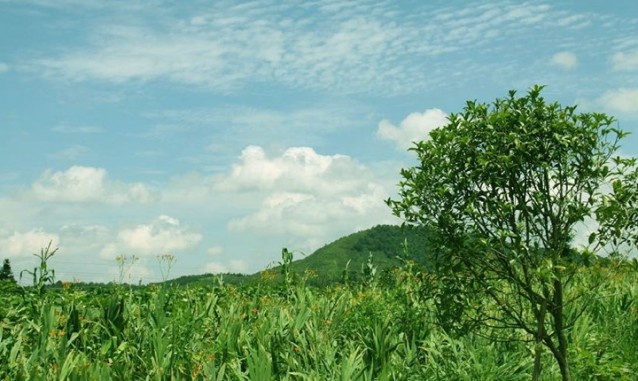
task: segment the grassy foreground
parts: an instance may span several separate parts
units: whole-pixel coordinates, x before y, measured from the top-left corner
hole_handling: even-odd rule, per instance
[[[316,288],[305,285],[305,280],[279,276],[272,280],[267,272],[257,285],[239,288],[218,283],[206,286],[182,287],[167,284],[142,287],[116,286],[88,289],[67,283],[60,291],[37,287],[21,289],[5,285],[0,293],[0,380],[370,380],[529,380],[532,366],[532,345],[523,341],[497,342],[490,340],[486,331],[458,336],[449,335],[437,324],[435,299],[428,291],[436,281],[435,277],[408,267],[388,272],[381,283],[372,271],[356,284]],[[574,287],[591,288],[592,295],[577,323],[569,332],[572,372],[576,380],[635,380],[638,372],[638,272],[635,265],[626,264],[611,271],[609,265],[598,265],[584,269]],[[543,380],[559,380],[559,373],[548,353],[544,359]]]

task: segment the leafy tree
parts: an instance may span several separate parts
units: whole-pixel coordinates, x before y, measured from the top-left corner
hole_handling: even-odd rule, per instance
[[[7,280],[13,283],[16,283],[16,281],[12,271],[9,259],[4,259],[2,267],[0,270],[0,281],[4,281]]]
[[[502,340],[523,340],[535,343],[534,380],[540,377],[542,348],[548,348],[559,367],[563,380],[571,380],[568,356],[568,330],[579,314],[574,309],[586,303],[582,294],[578,306],[570,302],[580,296],[567,293],[577,271],[605,246],[608,239],[619,234],[629,218],[614,218],[622,202],[609,206],[609,184],[619,190],[636,189],[636,180],[629,177],[636,161],[614,156],[625,133],[617,129],[613,118],[600,113],[577,113],[575,106],[564,107],[557,103],[547,103],[541,95],[542,87],[534,85],[525,96],[519,97],[512,90],[505,99],[498,99],[490,105],[469,100],[462,113],[449,115],[449,124],[431,132],[428,140],[415,143],[411,150],[418,154],[419,166],[401,170],[400,200],[387,200],[395,215],[404,218],[407,223],[431,227],[438,258],[440,282],[443,288],[441,308],[448,312],[447,318],[455,316],[488,334]],[[590,237],[590,247],[577,249],[572,241],[581,222],[594,224],[600,216],[602,231]]]

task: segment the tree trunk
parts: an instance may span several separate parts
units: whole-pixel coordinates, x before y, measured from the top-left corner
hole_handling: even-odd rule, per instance
[[[534,362],[534,366],[532,376],[532,381],[537,381],[540,379],[541,369],[542,344],[537,342],[535,345]]]
[[[546,334],[545,327],[545,318],[547,310],[547,304],[546,300],[542,300],[541,307],[537,317],[538,324],[537,326],[535,342],[534,359],[534,366],[532,376],[532,381],[538,381],[540,378],[542,366],[541,362],[541,358],[543,345],[543,340]]]
[[[552,314],[554,319],[554,327],[556,335],[558,339],[558,352],[553,354],[558,363],[563,381],[571,381],[571,376],[568,361],[568,344],[564,329],[563,304],[563,291],[561,279],[556,279],[554,282],[554,305],[552,310]]]

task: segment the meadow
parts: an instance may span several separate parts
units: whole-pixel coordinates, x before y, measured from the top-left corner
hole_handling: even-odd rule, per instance
[[[51,269],[35,274],[33,286],[24,288],[5,283],[0,296],[0,380],[375,380],[529,380],[533,365],[533,346],[524,333],[513,331],[509,340],[494,340],[487,327],[462,333],[441,321],[442,296],[431,292],[442,279],[419,268],[409,261],[391,270],[376,272],[374,266],[363,267],[359,277],[324,287],[309,286],[309,280],[322,276],[309,270],[300,275],[290,271],[290,257],[285,257],[280,268],[261,273],[257,281],[243,286],[228,285],[221,276],[206,285],[182,286],[166,283],[137,287],[124,284],[90,288],[66,282],[58,289],[48,286]],[[582,269],[572,287],[573,292],[587,290],[590,297],[569,307],[580,316],[569,330],[571,368],[575,380],[635,380],[638,370],[638,268],[636,261],[606,260]],[[542,380],[560,380],[560,374],[550,354],[544,353]]]

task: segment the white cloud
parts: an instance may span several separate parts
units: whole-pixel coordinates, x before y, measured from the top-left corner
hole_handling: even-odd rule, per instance
[[[316,195],[305,193],[274,192],[264,199],[258,211],[242,218],[232,220],[229,224],[230,231],[251,231],[272,234],[279,234],[284,236],[293,244],[304,250],[314,249],[328,240],[337,236],[383,223],[394,222],[390,215],[389,210],[383,201],[388,196],[384,189],[375,184],[361,184],[361,188],[340,194],[330,195]]]
[[[63,172],[54,172],[47,170],[32,186],[31,192],[33,197],[41,201],[54,202],[87,203],[87,202],[120,204],[133,202],[142,203],[147,203],[153,200],[153,195],[150,189],[143,184],[139,183],[129,184],[108,180],[106,170],[101,168],[74,166]]]
[[[433,129],[446,125],[448,122],[447,116],[441,109],[429,109],[422,113],[415,112],[410,114],[402,121],[398,127],[392,124],[387,120],[383,120],[379,123],[377,131],[377,137],[386,140],[394,141],[398,149],[405,150],[413,144],[413,142],[425,140]]]
[[[26,257],[30,257],[34,254],[39,253],[42,248],[46,248],[51,241],[52,243],[52,248],[58,247],[60,240],[58,234],[49,233],[39,229],[36,229],[25,232],[14,232],[10,234],[0,234],[0,248],[2,248],[2,254],[6,255],[10,258]]]
[[[212,263],[207,263],[204,267],[204,272],[213,274],[226,273],[228,272],[228,267],[225,265],[221,263],[217,262],[210,262]]]
[[[217,256],[221,255],[224,251],[224,248],[220,246],[213,246],[215,247],[211,247],[206,251],[208,255],[213,256]]]
[[[113,25],[98,31],[99,39],[107,42],[87,51],[81,50],[63,57],[40,60],[34,64],[52,75],[61,75],[72,80],[82,80],[94,78],[120,83],[132,80],[144,81],[164,77],[179,83],[207,85],[224,89],[232,86],[234,82],[245,77],[258,68],[256,64],[277,39],[267,30],[258,29],[261,35],[248,38],[243,31],[234,36],[223,30],[215,37],[193,31],[174,30],[169,34],[136,28]],[[231,71],[227,57],[232,57],[237,69]],[[230,44],[229,38],[234,39],[237,46]]]
[[[110,232],[109,228],[103,225],[92,225],[68,224],[62,226],[59,231],[60,237],[64,243],[65,247],[71,249],[75,252],[95,252],[101,250],[105,244],[110,240]]]
[[[51,129],[55,132],[68,134],[72,133],[85,134],[94,134],[104,132],[103,128],[95,126],[75,126],[63,125],[59,125]]]
[[[570,15],[558,20],[557,24],[561,26],[568,27],[572,29],[581,29],[591,24],[591,20],[583,14],[577,14],[575,15]]]
[[[120,282],[132,284],[139,283],[144,283],[152,281],[162,281],[158,277],[148,266],[147,259],[145,258],[137,258],[134,262],[129,259],[129,261],[117,266],[111,266],[105,274],[101,276],[99,281],[104,282]]]
[[[638,113],[638,88],[619,88],[619,89],[608,91],[599,98],[599,102],[605,107],[613,111],[625,113],[629,114]]]
[[[568,70],[576,67],[578,63],[578,58],[574,53],[566,51],[562,51],[553,55],[550,62],[554,65]]]
[[[269,157],[261,147],[252,146],[244,150],[238,162],[229,174],[217,178],[217,191],[252,194],[251,199],[262,200],[257,209],[242,217],[232,219],[227,226],[232,231],[251,231],[266,234],[280,234],[302,249],[313,249],[330,238],[391,220],[390,213],[383,201],[388,194],[369,169],[344,155],[320,155],[310,148],[304,147],[289,148],[278,157]]]
[[[10,67],[10,66],[4,63],[0,62],[0,74],[4,73],[9,71]]]
[[[282,161],[278,162],[268,160],[263,149],[257,146],[250,146],[242,151],[240,158],[241,164],[234,165],[231,173],[229,177],[219,184],[221,188],[230,190],[237,189],[263,188],[272,185],[284,172]]]
[[[149,224],[145,224],[121,230],[117,235],[116,242],[110,244],[105,247],[99,255],[104,258],[114,258],[121,255],[154,256],[168,253],[176,255],[181,251],[185,251],[191,249],[197,245],[202,241],[203,237],[200,233],[193,232],[188,228],[182,226],[179,220],[169,216],[162,215]]]
[[[638,50],[629,53],[619,52],[613,55],[611,59],[612,65],[614,70],[623,71],[634,71],[638,70]]]
[[[230,260],[228,263],[214,262],[207,263],[204,267],[204,271],[207,273],[217,274],[222,273],[246,273],[249,267],[246,261],[242,260]]]
[[[46,201],[80,202],[97,201],[101,200],[104,196],[105,192],[105,186],[106,170],[99,168],[74,166],[63,172],[58,172],[46,171],[42,176],[40,180],[33,184],[32,189],[35,196],[39,199]]]
[[[155,276],[154,272],[147,267],[143,264],[139,263],[135,263],[127,269],[125,276],[124,274],[125,279],[122,280],[127,283],[142,283],[147,282],[152,280]]]
[[[236,154],[236,150],[245,146],[247,142],[276,142],[279,147],[302,145],[316,145],[325,143],[326,133],[339,132],[363,128],[371,122],[373,110],[357,101],[342,101],[336,102],[329,100],[318,103],[313,103],[312,107],[303,107],[286,110],[279,108],[265,108],[234,105],[220,105],[213,108],[169,109],[144,115],[160,123],[191,126],[193,130],[206,129],[218,132],[212,135],[205,160],[210,161],[210,153],[218,157],[225,155],[230,158]],[[224,126],[223,131],[233,131],[232,135],[220,130],[219,126]]]
[[[165,124],[158,124],[140,133],[135,133],[130,135],[136,136],[152,138],[164,138],[187,132],[190,128],[188,126]]]
[[[357,171],[365,171],[365,168],[346,155],[335,155],[329,156],[317,154],[311,147],[293,147],[285,150],[281,156],[269,159],[262,147],[256,146],[250,146],[243,150],[238,163],[233,166],[230,174],[221,176],[218,180],[216,187],[220,190],[242,191],[276,189],[291,191],[301,190],[316,193],[337,193],[344,189],[350,188],[357,180]]]
[[[445,64],[438,64],[431,58],[446,54],[463,51],[481,55],[487,46],[491,55],[496,50],[518,57],[512,46],[524,54],[525,44],[517,42],[528,39],[539,27],[566,28],[557,24],[564,16],[547,5],[497,3],[468,5],[460,9],[448,8],[438,11],[420,7],[406,10],[391,1],[312,5],[299,12],[299,5],[267,0],[234,6],[222,3],[208,5],[204,8],[193,7],[190,15],[155,12],[158,27],[132,27],[128,21],[116,18],[109,24],[98,24],[88,32],[88,45],[71,47],[58,56],[42,57],[30,62],[31,71],[52,77],[79,81],[96,79],[119,83],[134,81],[164,80],[182,84],[208,87],[226,92],[247,86],[251,83],[273,81],[295,88],[337,89],[342,93],[377,91],[403,94],[412,90],[444,84],[450,78],[442,73],[469,72],[468,80],[478,75],[474,69],[483,67],[486,73],[492,70],[484,65],[468,68],[466,60],[444,60]],[[505,46],[491,43],[506,37],[512,42]],[[422,21],[431,18],[436,19],[436,26]]]
[[[90,152],[88,148],[84,146],[78,145],[73,146],[65,149],[51,154],[51,156],[55,158],[62,159],[73,160],[85,155]]]
[[[84,8],[104,8],[108,6],[108,2],[104,2],[99,0],[19,0],[15,2],[22,3],[28,3],[44,7],[57,8],[71,8],[75,9],[79,7]],[[116,2],[121,6],[132,7],[135,2],[120,2]]]
[[[159,222],[172,226],[178,226],[180,225],[180,221],[178,219],[165,215],[161,215],[158,219]]]

